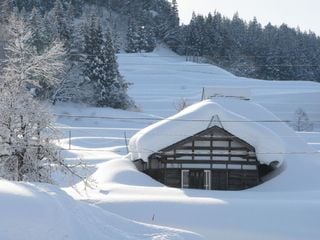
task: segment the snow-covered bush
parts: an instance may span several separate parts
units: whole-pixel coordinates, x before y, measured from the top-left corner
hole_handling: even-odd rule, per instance
[[[299,131],[312,131],[313,129],[313,124],[311,123],[307,114],[303,109],[300,108],[295,111],[294,116],[292,123],[294,130]]]
[[[177,111],[178,112],[182,111],[184,109],[190,105],[191,104],[187,102],[189,101],[185,98],[181,98],[181,99],[174,103],[175,107]]]

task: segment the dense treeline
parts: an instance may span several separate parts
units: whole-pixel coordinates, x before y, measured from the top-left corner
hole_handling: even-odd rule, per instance
[[[115,21],[117,20],[110,17],[113,13],[120,15],[121,21],[125,21],[127,24],[127,36],[125,41],[119,40],[126,43],[125,49],[128,52],[151,51],[155,48],[157,39],[165,42],[171,47],[175,49],[178,43],[179,23],[178,10],[176,0],[169,2],[165,0],[59,0],[65,9],[69,8],[72,15],[68,17],[80,17],[88,12],[88,6],[92,6],[97,8],[99,13],[103,12],[109,12],[111,15],[99,16],[107,18],[111,27],[115,27],[114,35],[116,35],[117,27]],[[43,15],[45,15],[53,9],[56,1],[46,0],[4,0],[5,2],[2,6],[3,12],[2,16],[6,16],[5,12],[11,12],[13,7],[17,7],[20,12],[29,12],[35,8]],[[72,24],[72,19],[67,19],[69,20],[68,24]]]
[[[175,49],[178,45],[179,22],[177,4],[175,0],[171,3],[165,0],[60,0],[53,1],[45,0],[4,0],[1,6],[1,22],[6,23],[13,12],[18,12],[26,21],[32,36],[30,40],[39,53],[45,50],[55,40],[63,41],[67,57],[65,63],[65,74],[60,86],[56,89],[41,88],[41,91],[36,90],[36,95],[42,99],[50,99],[54,102],[59,101],[66,101],[83,102],[98,106],[106,106],[118,108],[128,108],[134,104],[125,93],[129,85],[119,73],[115,53],[122,49],[129,53],[144,52],[150,52],[154,50],[159,39]],[[45,81],[40,84],[46,85]]]
[[[116,51],[117,51],[109,22],[100,15],[96,8],[85,7],[81,5],[83,2],[79,0],[73,1],[67,1],[57,0],[52,3],[52,1],[15,0],[17,1],[6,0],[2,6],[3,12],[1,22],[9,22],[10,16],[13,14],[19,15],[26,23],[28,34],[26,37],[28,45],[36,50],[37,54],[41,54],[52,45],[56,41],[62,42],[66,53],[64,64],[65,73],[61,78],[60,85],[53,87],[46,81],[39,80],[39,86],[32,86],[35,97],[44,100],[50,100],[55,103],[57,101],[65,101],[82,102],[96,106],[109,107],[126,109],[132,107],[133,103],[125,92],[127,92],[128,84],[119,73],[116,58]]]
[[[218,11],[206,16],[193,14],[191,21],[188,25],[179,25],[179,21],[177,1],[157,0],[60,0],[66,15],[64,37],[67,43],[66,47],[72,52],[82,53],[79,49],[79,41],[82,29],[75,23],[73,19],[83,19],[88,13],[88,6],[96,6],[100,20],[103,24],[103,32],[107,31],[105,27],[106,22],[110,29],[115,50],[118,51],[122,49],[129,53],[142,52],[150,52],[155,48],[158,41],[164,42],[175,51],[180,54],[199,57],[211,63],[216,64],[233,72],[238,75],[263,79],[300,80],[311,80],[320,81],[320,39],[313,32],[303,32],[298,29],[291,28],[284,24],[280,26],[274,26],[270,24],[263,26],[255,18],[251,21],[247,22],[240,18],[238,14],[234,15],[232,19],[222,16]],[[45,18],[55,7],[55,2],[48,0],[6,0],[10,4],[18,7],[20,12],[29,12],[36,8]],[[76,38],[78,42],[72,44],[72,38]],[[125,23],[125,29],[120,27],[121,23]],[[2,9],[9,9],[10,5]]]
[[[291,28],[284,24],[279,27],[269,24],[263,27],[258,22],[256,18],[249,22],[242,20],[236,13],[232,19],[223,17],[220,13],[216,12],[205,17],[200,15],[193,15],[190,24],[181,27],[181,37],[183,49],[179,49],[182,53],[191,54],[205,57],[210,61],[226,68],[240,75],[264,79],[297,80],[295,79],[320,81],[320,39],[313,32],[303,32],[298,29]]]

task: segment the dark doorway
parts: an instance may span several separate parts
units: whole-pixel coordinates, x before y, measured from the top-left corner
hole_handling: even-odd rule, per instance
[[[189,173],[189,188],[200,189],[204,189],[204,170],[190,170]]]
[[[217,190],[224,190],[228,189],[228,171],[222,170],[216,170],[212,171],[212,189]],[[240,181],[241,183],[241,180]]]

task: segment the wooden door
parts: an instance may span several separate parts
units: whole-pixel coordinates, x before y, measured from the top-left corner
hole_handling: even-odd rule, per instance
[[[189,173],[189,188],[198,189],[204,189],[204,170],[190,170]]]

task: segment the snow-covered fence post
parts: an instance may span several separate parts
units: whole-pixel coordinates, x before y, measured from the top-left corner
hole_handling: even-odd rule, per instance
[[[37,146],[38,144],[37,149],[37,155],[38,159],[40,159],[41,147],[41,137],[40,133],[41,135],[40,124],[38,121],[37,126],[37,134],[36,132],[37,138]]]
[[[205,88],[204,87],[202,88],[201,101],[205,100]]]
[[[69,150],[71,150],[71,139],[72,135],[71,134],[71,130],[69,130],[69,142],[68,140],[69,144]]]

